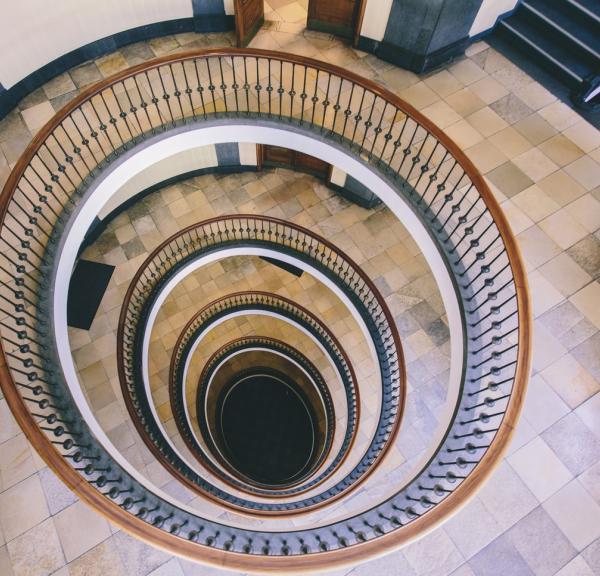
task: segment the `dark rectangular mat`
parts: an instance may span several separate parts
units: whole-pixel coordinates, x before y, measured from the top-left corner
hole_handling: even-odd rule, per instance
[[[90,328],[114,270],[114,266],[96,262],[80,259],[76,265],[70,280],[67,308],[67,322],[69,326],[86,330]]]

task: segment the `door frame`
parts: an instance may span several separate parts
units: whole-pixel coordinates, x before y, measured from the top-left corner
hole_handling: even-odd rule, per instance
[[[242,32],[239,25],[241,16],[240,17],[241,12],[239,11],[241,0],[233,0],[234,12],[234,19],[235,25],[236,43],[237,47],[244,47],[247,43],[243,42],[247,35],[246,33],[242,38]],[[260,0],[262,8],[262,16],[259,21],[254,24],[249,43],[264,23],[264,0]]]
[[[365,13],[366,9],[366,5],[368,0],[357,0],[356,13],[352,27],[350,38],[353,47],[357,47],[359,42],[360,34]],[[309,6],[306,12],[310,13],[310,4],[319,0],[309,0]]]
[[[359,42],[361,30],[366,8],[367,0],[357,0],[358,4],[356,18],[353,26],[353,30],[351,38],[353,47],[357,47]],[[238,47],[241,46],[241,41],[240,32],[238,24],[238,1],[234,0],[234,11],[236,39]],[[264,0],[261,0],[264,8]],[[309,5],[312,0],[309,0]]]

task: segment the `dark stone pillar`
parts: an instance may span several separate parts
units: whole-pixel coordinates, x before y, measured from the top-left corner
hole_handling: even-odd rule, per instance
[[[418,72],[422,72],[440,65],[463,52],[469,41],[469,32],[483,0],[394,0],[392,6],[383,41],[378,43],[366,38],[360,38],[363,48],[376,53],[376,55],[399,66]]]
[[[225,15],[224,0],[192,0],[193,10],[194,28],[196,32],[213,32],[226,31],[235,29],[235,20],[233,15]]]

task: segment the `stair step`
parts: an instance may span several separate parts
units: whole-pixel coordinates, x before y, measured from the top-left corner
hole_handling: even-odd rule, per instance
[[[518,13],[498,24],[500,29],[519,44],[533,50],[534,54],[541,64],[551,68],[568,84],[572,87],[579,87],[594,71],[591,66],[559,45]]]
[[[600,68],[600,25],[593,22],[590,17],[573,14],[562,4],[554,0],[523,0],[522,5],[522,15],[532,23],[544,29],[558,41],[563,43],[565,47],[582,54],[589,62],[591,66]]]
[[[600,25],[600,2],[597,0],[560,0],[560,3],[565,5],[574,14],[578,14],[584,17],[589,18],[591,22]]]

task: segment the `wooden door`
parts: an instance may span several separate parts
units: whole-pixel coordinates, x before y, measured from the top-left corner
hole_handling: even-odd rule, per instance
[[[330,165],[321,159],[299,152],[290,149],[269,145],[258,145],[257,153],[259,160],[259,166],[284,167],[288,167],[297,171],[306,172],[321,178],[325,179],[329,176]]]
[[[235,10],[235,19],[237,43],[238,47],[245,47],[250,42],[264,22],[264,0],[235,0],[234,6]]]
[[[331,33],[352,39],[356,42],[364,10],[364,0],[309,0],[307,27],[310,29]]]

